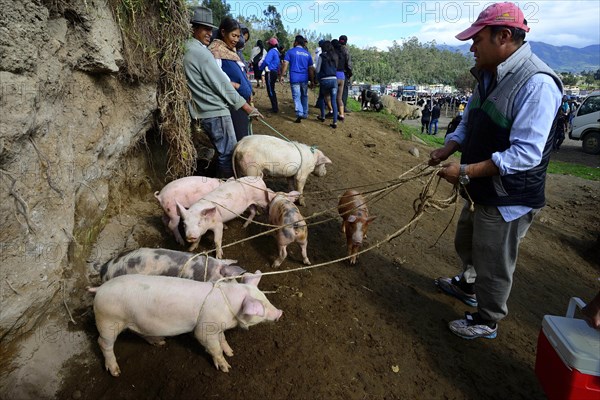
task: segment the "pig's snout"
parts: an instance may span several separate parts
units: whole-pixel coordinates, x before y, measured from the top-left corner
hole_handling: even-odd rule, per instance
[[[188,243],[194,243],[198,241],[199,239],[198,237],[192,236],[187,236],[186,239]]]
[[[283,311],[275,308],[276,309],[270,310],[268,310],[266,314],[266,320],[271,321],[277,322],[282,317],[283,313]]]

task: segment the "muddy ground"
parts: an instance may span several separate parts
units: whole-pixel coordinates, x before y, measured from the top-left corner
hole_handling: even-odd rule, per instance
[[[311,270],[264,277],[259,287],[267,292],[271,302],[285,313],[280,322],[229,331],[225,334],[236,355],[229,359],[232,369],[228,374],[216,370],[208,354],[190,335],[168,338],[165,347],[153,347],[132,333],[121,333],[114,349],[123,374],[117,379],[104,370],[90,300],[74,312],[78,323],[74,330],[87,336],[90,348],[67,361],[59,373],[63,382],[56,398],[111,399],[264,399],[545,399],[534,372],[536,341],[544,314],[563,315],[571,295],[588,300],[599,290],[600,260],[599,250],[600,220],[598,213],[600,183],[567,176],[550,175],[548,179],[547,202],[522,244],[509,305],[510,315],[500,323],[498,339],[466,341],[449,333],[447,322],[462,317],[468,306],[435,290],[433,278],[457,274],[460,263],[453,249],[453,237],[459,207],[425,214],[415,229],[361,256],[356,266],[341,262]],[[257,105],[266,114],[268,123],[291,139],[318,146],[333,162],[324,178],[310,177],[307,186],[307,206],[300,209],[305,216],[336,206],[340,190],[330,190],[388,181],[427,159],[430,147],[403,140],[400,134],[379,123],[367,112],[352,112],[336,131],[315,120],[316,109],[312,108],[309,120],[296,125],[288,88],[279,86],[281,114],[267,115],[268,100],[262,88],[257,92]],[[156,187],[136,199],[121,204],[120,212],[113,217],[99,238],[105,251],[94,261],[102,262],[132,244],[180,249],[162,226],[159,209],[151,193]],[[413,214],[412,205],[425,181],[415,180],[404,185],[376,203],[369,204],[371,214],[379,216],[370,228],[367,246],[376,243],[409,222]],[[315,264],[345,256],[345,244],[339,231],[341,222],[336,218],[309,228],[309,258]],[[273,236],[266,236],[225,249],[225,257],[236,259],[249,270],[269,271],[277,250]],[[553,157],[600,167],[600,157],[583,155],[579,142],[568,143]],[[255,224],[243,231],[241,220],[235,220],[224,233],[224,245],[264,230]],[[279,269],[302,267],[299,248],[292,244],[289,257]],[[254,123],[254,134],[276,134],[260,122]],[[286,188],[282,181],[270,180],[267,184],[275,189]],[[450,188],[447,183],[440,184],[439,195],[447,194]],[[201,241],[201,248],[211,247],[210,234]],[[407,153],[415,145],[419,150],[419,158]],[[337,216],[332,210],[317,219]]]

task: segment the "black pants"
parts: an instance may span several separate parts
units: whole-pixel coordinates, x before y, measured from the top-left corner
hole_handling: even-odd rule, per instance
[[[265,73],[266,85],[269,98],[271,102],[272,110],[274,112],[278,112],[278,105],[277,98],[275,90],[275,84],[278,78],[278,71],[270,71],[267,73]]]

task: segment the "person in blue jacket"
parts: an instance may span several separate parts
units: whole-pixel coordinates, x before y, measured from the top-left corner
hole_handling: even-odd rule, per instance
[[[273,37],[266,42],[269,47],[267,54],[258,67],[264,72],[266,86],[269,98],[271,102],[271,112],[278,113],[279,111],[277,98],[275,90],[275,84],[278,79],[278,75],[280,64],[280,54],[278,48],[278,40],[274,37]]]
[[[244,63],[240,58],[236,50],[236,46],[240,40],[241,31],[239,23],[230,17],[225,17],[220,24],[216,37],[208,47],[218,64],[228,77],[233,87],[238,93],[243,98],[249,103],[251,103],[252,87],[250,82],[247,77]],[[229,107],[237,141],[239,141],[249,134],[249,119],[247,113],[240,109]]]

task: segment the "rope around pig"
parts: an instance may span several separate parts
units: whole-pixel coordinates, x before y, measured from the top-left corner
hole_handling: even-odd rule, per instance
[[[409,178],[403,178],[404,176],[418,168],[422,168],[426,163],[421,163],[406,171],[397,178],[390,181],[395,181],[398,183],[370,193],[373,197],[387,190],[389,192],[376,200],[381,200],[384,196],[390,193],[402,184],[408,181],[427,175],[435,176],[434,172],[436,172],[440,169],[430,168],[428,171],[425,167],[415,175]],[[225,248],[254,239],[261,236],[266,235],[293,224],[292,223],[281,226],[262,223],[257,221],[252,221],[252,223],[273,228],[258,234],[221,246]],[[207,278],[208,255],[217,249],[211,249],[194,255],[186,261],[179,271],[178,276],[181,276],[191,262],[201,255],[205,255],[205,261],[204,282]],[[317,213],[314,213],[310,216],[306,217],[305,220],[317,217],[338,207],[333,207]],[[339,217],[335,216],[327,219],[310,224],[311,225],[320,224]],[[248,219],[221,205],[214,203],[246,220]],[[264,190],[246,182],[239,182],[258,189]],[[346,257],[341,260],[348,258]]]
[[[367,252],[399,236],[418,222],[425,213],[431,207],[439,211],[447,208],[456,203],[459,195],[458,185],[454,185],[451,195],[445,199],[437,199],[433,197],[437,190],[441,177],[431,173],[426,183],[418,198],[413,203],[413,208],[415,213],[409,222],[404,226],[388,236],[383,240],[379,241],[373,245],[360,251],[354,255],[350,255],[318,264],[302,267],[278,271],[265,272],[260,274],[261,276],[288,273],[312,269],[333,264]],[[216,282],[244,277],[240,275],[238,276],[221,278]]]

